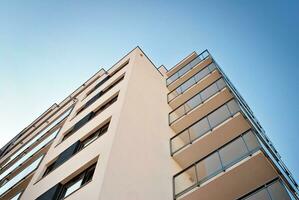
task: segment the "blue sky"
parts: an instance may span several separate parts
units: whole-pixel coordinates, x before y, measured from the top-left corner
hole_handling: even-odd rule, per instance
[[[102,67],[108,68],[129,51],[139,45],[157,66],[164,64],[168,69],[194,50],[199,52],[208,48],[251,107],[254,112],[297,180],[299,182],[299,167],[298,146],[299,142],[298,125],[299,70],[298,66],[299,50],[299,1],[293,1],[217,1],[118,1],[29,1],[1,1],[0,6],[0,87],[0,146],[2,146],[55,102],[59,102],[79,86]]]

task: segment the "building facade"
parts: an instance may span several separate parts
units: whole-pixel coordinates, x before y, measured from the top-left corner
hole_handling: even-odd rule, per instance
[[[168,71],[164,66],[157,68],[138,46],[108,70],[100,70],[59,104],[54,104],[0,150],[0,200],[56,200],[60,199],[75,200],[89,199],[94,200],[169,200],[174,199],[195,200],[281,200],[298,199],[298,185],[282,161],[278,153],[248,106],[207,50],[200,54],[192,53]]]

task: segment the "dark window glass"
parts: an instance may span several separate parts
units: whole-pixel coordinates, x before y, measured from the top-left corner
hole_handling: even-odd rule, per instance
[[[110,90],[116,85],[124,79],[124,75],[122,76],[113,83],[103,90],[98,93],[98,94],[93,97],[88,101],[87,101],[85,105],[80,108],[77,112],[77,115],[85,109],[91,105],[96,101],[102,96]]]
[[[74,178],[72,179],[64,185],[63,186],[61,192],[59,196],[59,199],[62,199],[66,197],[79,189],[86,184],[91,181],[94,173],[96,164],[94,164],[83,172]]]
[[[87,115],[77,123],[74,126],[69,132],[65,134],[62,140],[62,141],[69,137],[71,135],[78,130],[83,126],[89,121],[97,115],[107,108],[112,104],[117,101],[118,95],[117,95],[107,102],[96,111],[94,113],[94,111],[90,113]]]
[[[58,197],[61,190],[62,185],[60,183],[54,186],[46,192],[44,193],[35,200],[56,200]]]
[[[43,177],[50,173],[50,172],[54,170],[55,166],[55,162],[54,162],[48,166],[44,174],[43,173]]]
[[[87,97],[89,95],[98,88],[104,83],[108,80],[109,80],[111,76],[107,75],[109,76],[106,77],[101,81],[97,84],[96,84],[94,88],[90,90],[87,94]]]
[[[105,133],[107,132],[109,125],[110,122],[107,123],[98,129],[83,141],[78,141],[62,152],[54,162],[48,166],[44,174],[43,173],[43,177],[50,173],[51,172],[70,158],[75,154],[94,141]]]
[[[96,131],[84,140],[81,143],[80,141],[80,146],[78,150],[78,151],[82,149],[94,141],[99,137],[103,135],[103,134],[107,132],[109,126],[109,122],[103,126]]]
[[[77,141],[61,153],[58,157],[55,163],[55,168],[56,168],[62,164],[67,160],[73,155],[77,152],[78,146],[79,148],[80,143],[81,142]]]

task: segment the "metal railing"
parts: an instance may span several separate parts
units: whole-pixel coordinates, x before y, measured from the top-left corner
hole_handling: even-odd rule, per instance
[[[216,65],[213,63],[210,64],[201,70],[190,78],[184,82],[179,86],[167,94],[168,102],[169,102],[173,100],[177,97],[182,94],[187,90],[199,82],[214,71],[215,68],[216,70]]]
[[[180,106],[171,112],[169,114],[169,123],[170,125],[188,113],[196,107],[203,103],[208,99],[214,95],[222,90],[226,85],[224,81],[220,78],[209,86],[204,89],[191,98]]]
[[[283,183],[280,179],[274,179],[268,183],[252,192],[251,192],[243,197],[242,197],[237,200],[261,200],[259,199],[268,200],[288,200],[295,199],[295,197],[290,194],[287,190]]]
[[[196,140],[205,135],[211,131],[222,123],[231,118],[237,113],[241,110],[239,106],[235,100],[231,100],[210,113],[181,132],[177,134],[170,139],[170,143],[171,155],[175,154],[177,152],[186,146],[193,143]]]
[[[210,55],[217,67],[217,68],[221,74],[225,81],[227,85],[230,89],[235,98],[240,106],[242,112],[245,116],[251,123],[252,127],[254,128],[257,133],[258,138],[260,139],[261,143],[264,147],[264,152],[269,156],[272,163],[282,174],[282,179],[286,182],[287,186],[292,192],[294,195],[295,193],[296,198],[299,199],[299,190],[298,185],[293,177],[293,176],[281,159],[281,157],[277,151],[276,150],[273,144],[269,139],[264,130],[244,99],[236,89],[229,79],[213,58],[211,55]]]
[[[188,63],[182,68],[172,75],[166,79],[166,83],[167,87],[169,85],[179,78],[192,69],[198,64],[202,61],[208,58],[210,54],[209,53],[207,50],[205,50],[192,60]]]
[[[260,144],[253,131],[250,130],[246,132],[232,141],[228,143],[196,162],[175,175],[174,175],[173,179],[174,195],[174,199],[175,199],[191,190],[196,187],[199,187],[208,180],[222,172],[226,171],[229,168],[247,157],[251,156],[255,152],[261,148]]]

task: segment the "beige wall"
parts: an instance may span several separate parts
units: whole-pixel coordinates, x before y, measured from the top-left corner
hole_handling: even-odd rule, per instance
[[[116,133],[111,151],[103,185],[102,191],[99,199],[119,200],[120,199],[140,200],[153,199],[172,199],[172,176],[176,171],[176,165],[170,156],[169,145],[169,137],[174,134],[168,126],[167,115],[170,110],[169,106],[167,105],[165,80],[138,48],[134,60],[134,64],[128,73],[129,79],[126,94],[122,108]]]

